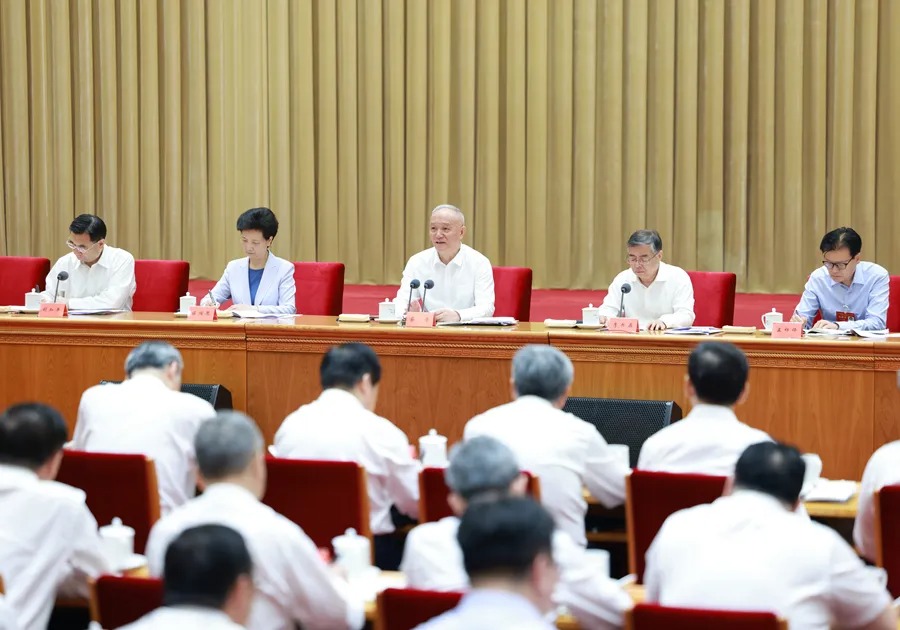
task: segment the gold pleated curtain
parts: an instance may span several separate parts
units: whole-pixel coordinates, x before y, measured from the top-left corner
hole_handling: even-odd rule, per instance
[[[291,260],[343,260],[349,282],[397,282],[407,256],[427,246],[428,210],[439,203],[455,203],[466,212],[470,242],[496,264],[532,266],[537,287],[603,288],[624,265],[624,240],[632,230],[652,226],[663,234],[665,258],[689,269],[736,271],[742,291],[797,291],[821,258],[816,246],[826,229],[851,224],[864,238],[864,255],[900,274],[900,1],[883,0],[0,0],[0,254],[63,255],[68,223],[76,213],[97,212],[110,225],[110,242],[144,258],[185,258],[199,277],[217,278],[226,261],[241,254],[234,222],[241,210],[262,204],[273,208],[282,223],[274,251]]]

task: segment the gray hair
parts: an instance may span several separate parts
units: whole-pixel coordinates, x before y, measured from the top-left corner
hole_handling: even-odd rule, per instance
[[[662,240],[659,234],[656,230],[649,230],[645,229],[636,231],[629,237],[626,247],[631,247],[645,245],[649,245],[654,255],[663,249]]]
[[[457,215],[462,225],[465,225],[465,216],[463,212],[457,207],[453,205],[449,204],[442,204],[437,206],[432,210],[431,214],[432,216],[436,213],[442,210],[448,210],[452,212]]]
[[[505,444],[494,438],[487,436],[477,436],[457,445],[451,450],[450,463],[445,472],[445,480],[450,489],[468,501],[486,493],[506,494],[510,485],[520,474],[520,467],[513,452]]]
[[[147,341],[140,344],[129,353],[125,363],[125,373],[129,378],[134,371],[148,368],[155,369],[164,369],[174,362],[183,368],[183,359],[181,353],[172,345],[163,341]]]
[[[564,394],[573,381],[574,377],[574,368],[569,358],[562,352],[553,346],[545,345],[527,345],[518,351],[513,357],[512,370],[512,377],[515,390],[518,396],[532,395],[552,401],[556,400]]]
[[[220,479],[243,472],[249,465],[257,453],[263,448],[264,442],[261,432],[255,422],[246,415],[237,411],[228,410],[218,412],[216,416],[202,423],[196,435],[194,442],[198,467],[202,476],[207,479]]]

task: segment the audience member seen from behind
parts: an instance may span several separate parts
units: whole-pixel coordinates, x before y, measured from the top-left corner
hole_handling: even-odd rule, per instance
[[[877,548],[874,531],[875,523],[874,494],[885,486],[900,484],[900,439],[881,446],[872,456],[867,464],[863,474],[859,493],[857,514],[854,525],[853,538],[857,549],[861,555],[874,563],[877,557]]]
[[[732,493],[711,503],[679,511],[668,518],[646,554],[646,601],[672,606],[773,612],[787,620],[791,628],[865,628],[871,630],[895,630],[898,618],[876,568],[866,567],[853,550],[834,530],[792,513],[797,508],[806,466],[797,449],[770,441],[749,446],[736,463]]]
[[[41,295],[41,302],[66,301],[69,309],[105,309],[130,311],[136,287],[134,257],[127,251],[106,244],[107,226],[101,218],[90,214],[83,214],[76,217],[69,226],[69,235],[66,244],[72,251],[57,260],[46,279],[46,289]],[[57,280],[62,271],[69,275],[64,281]]]
[[[511,382],[513,401],[489,410],[471,419],[464,429],[465,439],[486,435],[496,438],[511,448],[521,466],[540,477],[542,503],[550,511],[559,527],[583,547],[586,543],[584,520],[587,507],[583,494],[585,486],[606,508],[621,505],[625,497],[625,479],[630,472],[628,465],[618,459],[594,426],[562,410],[571,388],[574,376],[574,369],[568,357],[556,348],[546,345],[529,345],[519,350],[513,358]]]
[[[238,532],[226,526],[211,524],[186,529],[171,542],[165,554],[163,607],[149,613],[135,623],[124,627],[128,630],[166,630],[178,628],[194,628],[208,630],[234,630],[244,628],[249,616],[254,594],[251,559],[243,538]]]
[[[54,481],[63,457],[62,447],[67,437],[67,427],[62,417],[54,408],[38,403],[25,403],[10,407],[0,417],[0,541],[0,574],[3,578],[6,602],[15,613],[19,627],[28,630],[46,627],[57,597],[88,597],[88,580],[111,570],[103,554],[96,521],[86,505],[84,491]]]
[[[848,227],[842,227],[826,233],[821,242],[822,265],[810,274],[791,321],[800,322],[807,328],[835,329],[880,330],[885,329],[889,297],[889,276],[887,270],[879,265],[861,260],[862,239],[856,231]],[[817,314],[821,314],[821,320],[811,324]]]
[[[629,237],[626,247],[627,252],[626,259],[629,267],[614,278],[600,308],[600,323],[605,324],[608,318],[620,316],[620,311],[624,306],[624,317],[637,318],[642,329],[657,330],[691,326],[695,318],[693,285],[688,275],[683,269],[663,262],[662,240],[657,230],[638,230]],[[623,297],[622,288],[627,284],[630,291]]]
[[[511,496],[525,496],[527,482],[511,450],[493,437],[479,436],[456,445],[451,453],[450,464],[444,473],[450,491],[448,501],[455,515],[434,522],[422,524],[413,529],[407,537],[401,569],[410,587],[428,590],[466,590],[470,586],[457,536],[461,517],[469,506],[477,502],[497,500]],[[622,628],[624,612],[631,607],[631,599],[617,582],[598,572],[587,552],[562,531],[555,530],[552,539],[552,556],[560,571],[560,579],[554,594],[555,603],[566,606],[585,628]]]
[[[515,628],[519,630],[548,630],[556,627],[545,619],[554,610],[552,596],[560,573],[552,557],[553,519],[546,510],[529,498],[509,497],[493,501],[475,502],[467,508],[460,522],[457,537],[472,588],[460,601],[457,607],[420,626],[424,630],[469,630],[475,628]]]
[[[378,357],[371,347],[358,343],[347,343],[330,349],[323,357],[320,368],[320,377],[323,391],[316,400],[301,407],[287,416],[275,436],[273,453],[279,457],[320,460],[354,461],[366,469],[371,518],[371,530],[375,537],[375,563],[383,569],[397,569],[402,552],[402,540],[393,535],[396,528],[391,516],[391,506],[414,519],[418,513],[418,481],[419,463],[412,457],[409,440],[405,433],[388,420],[374,413],[379,391],[381,368]]]
[[[158,521],[151,531],[147,547],[150,574],[163,575],[165,551],[171,541],[187,528],[203,524],[220,524],[233,528],[243,536],[253,559],[256,592],[248,627],[262,630],[291,628],[296,624],[312,629],[360,628],[364,621],[362,601],[348,591],[347,584],[333,573],[321,558],[315,545],[297,525],[259,501],[265,492],[266,474],[263,437],[254,421],[240,412],[224,411],[201,425],[194,440],[203,494],[189,501]]]
[[[161,513],[165,515],[194,496],[197,479],[193,439],[201,422],[215,416],[215,410],[210,403],[194,395],[180,391],[184,364],[180,352],[166,341],[147,341],[132,350],[125,362],[126,380],[120,384],[96,385],[85,391],[80,402],[71,448],[90,452],[135,453],[146,455],[154,461],[159,487]]]
[[[265,314],[292,314],[296,313],[295,296],[294,264],[271,253],[270,249],[278,230],[278,222],[273,212],[267,208],[253,208],[242,213],[237,220],[237,229],[241,235],[241,241],[246,257],[234,260],[228,263],[222,277],[209,293],[201,301],[202,306],[218,305],[230,299],[234,302],[229,309],[237,312],[254,311]]]
[[[677,473],[690,473],[727,476],[732,474],[737,460],[749,445],[772,440],[767,433],[742,423],[735,414],[735,408],[746,400],[749,393],[749,365],[743,351],[728,342],[707,342],[698,345],[691,353],[688,360],[688,371],[684,381],[684,395],[691,403],[691,410],[685,418],[664,428],[647,439],[641,448],[637,468],[642,470]]]
[[[484,255],[462,243],[466,230],[464,214],[455,206],[443,203],[432,210],[429,227],[432,247],[412,256],[404,269],[400,287],[394,300],[398,316],[404,316],[409,303],[411,312],[425,310],[435,314],[435,320],[439,322],[465,321],[493,315],[495,297],[492,265]],[[428,280],[433,280],[434,286],[426,291],[424,284]],[[410,288],[413,279],[421,281],[418,288]]]

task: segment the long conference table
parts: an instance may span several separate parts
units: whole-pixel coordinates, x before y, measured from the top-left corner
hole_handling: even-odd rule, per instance
[[[378,323],[344,324],[332,317],[314,316],[259,320],[221,319],[215,322],[188,321],[167,313],[125,313],[93,317],[45,318],[19,314],[0,314],[0,406],[34,399],[58,407],[73,427],[81,392],[102,380],[122,380],[126,354],[142,340],[166,339],[181,350],[185,363],[184,382],[222,384],[232,392],[234,406],[256,419],[269,443],[286,414],[319,395],[319,366],[323,352],[335,344],[354,341],[370,344],[381,357],[383,372],[377,412],[395,422],[414,441],[433,427],[454,442],[461,438],[465,422],[477,413],[510,400],[510,358],[525,344],[552,344],[566,353],[575,364],[574,396],[675,400],[686,413],[690,408],[683,389],[688,353],[702,340],[729,340],[745,350],[751,366],[749,399],[736,411],[742,420],[823,459],[825,477],[859,479],[869,455],[882,443],[900,438],[900,339],[772,339],[761,334],[704,337],[646,333],[627,335],[592,330],[547,328],[541,323],[521,323],[513,327],[440,327],[422,330]]]

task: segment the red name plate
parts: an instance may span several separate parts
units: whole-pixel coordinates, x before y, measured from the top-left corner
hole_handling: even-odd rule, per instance
[[[635,318],[622,318],[615,317],[607,319],[607,329],[612,332],[639,333],[639,320]]]
[[[435,326],[435,314],[430,312],[426,313],[420,312],[409,312],[406,317],[406,327],[431,327]]]
[[[191,306],[189,310],[188,320],[201,321],[217,321],[217,309],[213,306]]]
[[[772,328],[772,338],[796,339],[800,339],[802,335],[802,323],[796,322],[774,322]]]
[[[68,316],[67,305],[63,303],[42,303],[39,308],[38,317],[49,317],[60,318]]]

